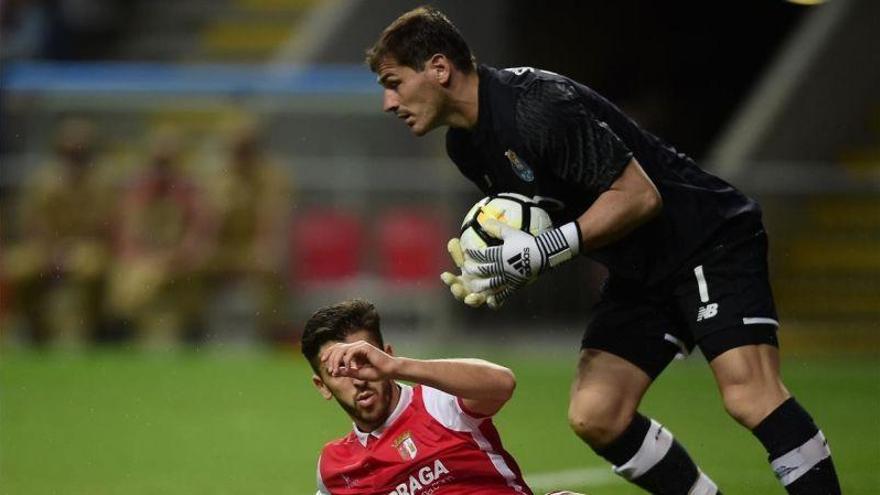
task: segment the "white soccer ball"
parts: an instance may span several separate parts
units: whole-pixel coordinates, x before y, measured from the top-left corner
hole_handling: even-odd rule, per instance
[[[486,197],[477,202],[468,212],[461,225],[460,242],[462,250],[474,250],[486,248],[487,246],[500,245],[502,241],[488,233],[480,226],[479,221],[488,218],[493,218],[509,226],[523,231],[533,235],[537,235],[552,227],[552,222],[548,213],[538,205],[536,201],[523,195],[515,193],[501,193],[494,196]]]

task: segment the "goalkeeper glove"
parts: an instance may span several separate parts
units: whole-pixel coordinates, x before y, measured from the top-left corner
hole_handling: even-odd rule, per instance
[[[560,227],[549,230],[535,236],[509,226],[494,219],[488,218],[480,224],[490,234],[501,239],[504,244],[465,252],[467,258],[463,265],[463,274],[470,277],[469,286],[472,291],[479,292],[491,291],[495,294],[496,304],[503,303],[512,293],[535,280],[543,272],[573,258],[580,250],[580,230],[576,222],[570,222]]]
[[[463,275],[456,275],[450,272],[443,272],[440,279],[449,287],[450,291],[456,299],[472,307],[481,307],[484,303],[494,309],[500,306],[496,299],[495,295],[490,293],[473,291],[470,287],[470,277]],[[456,266],[460,269],[464,264],[464,255],[458,238],[451,238],[447,245],[447,249]]]

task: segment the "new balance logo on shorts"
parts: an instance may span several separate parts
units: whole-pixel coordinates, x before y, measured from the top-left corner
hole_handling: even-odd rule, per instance
[[[530,264],[529,250],[525,249],[521,254],[517,254],[507,260],[508,264],[509,264],[522,275],[526,277],[530,276],[531,269]]]
[[[717,315],[718,307],[718,303],[713,303],[703,306],[699,307],[697,317],[697,322],[709,319]]]

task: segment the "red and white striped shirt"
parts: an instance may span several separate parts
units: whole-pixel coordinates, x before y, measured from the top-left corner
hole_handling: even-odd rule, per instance
[[[436,389],[420,385],[412,387],[399,383],[401,390],[398,404],[383,426],[370,433],[364,433],[356,429],[341,439],[326,444],[318,462],[318,495],[450,495],[479,493],[483,495],[532,495],[513,457],[503,449],[498,433],[490,418],[468,412],[457,397]]]

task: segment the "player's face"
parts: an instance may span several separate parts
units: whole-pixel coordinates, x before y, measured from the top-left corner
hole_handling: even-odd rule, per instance
[[[325,368],[320,368],[320,376],[314,376],[313,381],[325,399],[334,398],[349,415],[362,431],[368,432],[380,427],[391,413],[394,383],[390,380],[374,381],[367,381],[346,377],[332,377]],[[360,331],[347,336],[346,343],[364,340],[378,347],[378,343],[373,340],[368,332]],[[335,342],[328,342],[320,349],[319,354],[332,345]],[[391,347],[386,345],[385,351],[391,355]]]
[[[379,66],[378,73],[379,83],[384,87],[383,98],[383,110],[394,114],[405,122],[415,136],[422,136],[442,124],[440,118],[444,97],[442,86],[438,80],[435,71],[429,69],[427,63],[422,71],[417,71],[409,67],[400,65],[392,58],[386,57]]]

